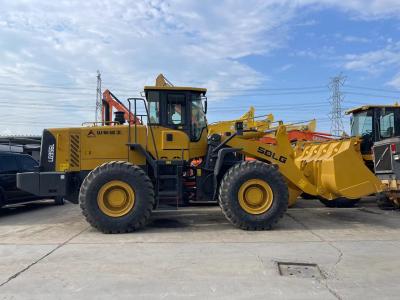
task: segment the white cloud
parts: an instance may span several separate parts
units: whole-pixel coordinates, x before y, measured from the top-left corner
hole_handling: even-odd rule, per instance
[[[371,73],[376,73],[380,72],[389,66],[400,65],[400,52],[399,54],[400,47],[400,43],[398,44],[390,45],[384,48],[375,51],[371,51],[360,54],[349,54],[345,56],[346,63],[345,64],[345,68],[351,70],[365,71]]]
[[[310,0],[282,1],[275,0],[221,1],[156,0],[48,1],[38,1],[8,1],[2,4],[0,15],[0,78],[2,83],[30,85],[64,85],[84,88],[86,90],[56,90],[54,94],[35,92],[33,88],[10,87],[3,89],[0,104],[7,103],[7,114],[0,122],[1,131],[11,130],[17,133],[39,132],[42,127],[76,124],[93,118],[96,69],[102,70],[104,82],[103,87],[114,91],[122,97],[132,96],[146,84],[152,84],[156,75],[162,71],[173,82],[207,87],[211,90],[233,89],[242,90],[263,85],[268,78],[268,74],[262,74],[242,62],[241,57],[267,54],[285,45],[291,21],[298,15],[300,9],[334,7],[351,13],[358,17],[367,18],[398,16],[400,11],[398,1],[383,0],[379,1],[338,1],[328,0],[314,1]],[[355,56],[347,58],[348,68],[369,68],[361,62],[366,60]],[[314,55],[310,49],[298,55]],[[312,21],[302,23],[312,26],[316,24]]]
[[[18,93],[16,88],[2,96],[17,99],[18,109],[10,107],[9,120],[14,111],[32,121],[39,122],[32,110],[23,107],[31,98],[37,106],[49,105],[44,111],[49,111],[45,126],[61,124],[60,106],[86,105],[84,112],[72,109],[65,113],[64,122],[80,122],[93,116],[87,112],[93,108],[94,98],[95,72],[98,68],[102,71],[105,87],[115,91],[129,89],[131,93],[125,92],[124,97],[148,84],[153,84],[156,75],[162,71],[175,84],[193,84],[205,86],[212,90],[225,89],[247,89],[263,83],[267,77],[237,60],[251,54],[264,54],[280,46],[285,40],[282,25],[292,17],[292,11],[280,5],[256,0],[250,2],[213,1],[205,2],[176,0],[167,2],[146,0],[138,1],[119,0],[115,1],[62,1],[10,2],[3,5],[0,17],[0,74],[8,83],[31,84],[61,84],[94,88],[93,92],[85,91],[86,95],[43,95],[39,98],[36,92]],[[25,130],[23,125],[12,128]]]
[[[349,54],[344,57],[345,62],[344,65],[345,69],[349,70],[366,72],[372,75],[378,75],[388,70],[393,68],[398,70],[400,67],[400,42],[394,42],[390,39],[387,44],[384,48],[359,54]],[[400,88],[400,74],[398,74],[391,80],[387,84],[395,87]]]
[[[278,69],[280,72],[284,72],[289,70],[293,68],[295,66],[292,64],[286,64],[282,66]]]
[[[347,36],[343,37],[343,40],[350,43],[366,43],[370,42],[370,40],[366,38],[362,37],[354,36]]]
[[[397,74],[387,83],[388,85],[400,90],[400,73]]]
[[[399,18],[400,14],[400,1],[396,0],[348,0],[344,1],[332,0],[297,0],[296,3],[301,6],[307,5],[323,7],[331,7],[340,9],[346,12],[352,13],[355,17],[365,19],[367,20],[374,19],[390,17],[394,17]]]

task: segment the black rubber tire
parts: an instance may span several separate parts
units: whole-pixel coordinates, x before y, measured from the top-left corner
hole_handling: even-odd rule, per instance
[[[58,196],[54,198],[54,202],[56,206],[57,205],[60,206],[65,204],[64,198],[60,196]]]
[[[282,175],[274,166],[258,161],[244,161],[231,167],[224,176],[221,183],[219,191],[219,203],[223,213],[230,222],[237,227],[246,230],[268,230],[281,219],[288,207],[288,187]],[[238,192],[242,184],[251,179],[262,179],[268,183],[272,190],[274,199],[271,208],[265,212],[257,215],[251,214],[242,209],[239,203]]]
[[[399,207],[396,207],[395,203],[389,199],[386,195],[382,194],[381,195],[377,195],[377,203],[378,207],[382,210],[394,210],[398,208]]]
[[[87,221],[91,225],[104,233],[125,233],[134,231],[145,226],[151,214],[155,201],[154,190],[152,182],[145,172],[139,167],[127,162],[113,161],[100,166],[90,172],[83,182],[80,189],[79,200],[80,206]],[[119,217],[112,217],[105,214],[100,210],[97,201],[97,196],[100,189],[103,185],[112,180],[120,180],[130,185],[135,193],[135,200],[134,207],[126,215]]]
[[[360,199],[350,199],[342,197],[339,198],[331,200],[327,200],[322,198],[319,198],[320,202],[326,206],[326,207],[335,208],[351,208],[355,206],[359,203]]]

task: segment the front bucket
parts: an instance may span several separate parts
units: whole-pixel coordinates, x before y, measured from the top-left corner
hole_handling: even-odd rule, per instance
[[[304,174],[317,188],[317,195],[327,199],[334,199],[340,197],[355,199],[380,192],[382,191],[382,185],[379,179],[368,169],[363,160],[360,151],[360,140],[357,138],[348,138],[348,139],[317,143],[306,143],[300,144],[296,147],[295,162],[298,167],[302,170]]]

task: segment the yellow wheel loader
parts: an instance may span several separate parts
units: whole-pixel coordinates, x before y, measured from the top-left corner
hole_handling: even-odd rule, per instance
[[[262,143],[258,139],[266,134],[262,131],[244,128],[242,121],[236,122],[234,128],[222,133],[208,134],[206,115],[207,108],[206,89],[200,88],[172,86],[159,75],[154,86],[145,86],[145,99],[129,98],[129,109],[136,118],[138,105],[144,103],[146,126],[130,120],[125,124],[121,121],[108,125],[96,124],[75,128],[45,129],[42,137],[40,171],[17,174],[18,188],[45,197],[61,196],[71,202],[80,204],[83,214],[91,225],[105,233],[115,233],[130,232],[145,226],[153,210],[161,203],[171,203],[178,206],[183,205],[188,201],[218,201],[223,213],[232,224],[245,230],[259,230],[270,229],[283,215],[289,205],[293,205],[300,194],[305,193],[323,198],[328,201],[343,197],[354,199],[381,191],[381,183],[365,165],[360,152],[360,140],[356,138],[318,143],[302,143],[294,148],[290,143],[285,126],[278,126],[275,130],[275,144]],[[247,156],[255,159],[248,162]]]

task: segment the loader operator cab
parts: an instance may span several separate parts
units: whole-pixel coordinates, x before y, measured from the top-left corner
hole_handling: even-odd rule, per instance
[[[351,121],[351,136],[359,136],[362,138],[361,147],[361,151],[364,157],[368,160],[367,156],[371,156],[371,150],[374,143],[380,141],[395,137],[400,135],[400,106],[396,104],[394,105],[366,105],[352,109],[346,112],[346,114],[352,114]]]
[[[154,126],[159,126],[185,132],[189,137],[191,142],[198,142],[202,137],[207,138],[205,133],[207,126],[206,114],[207,106],[206,89],[189,87],[159,86],[146,86],[144,90],[148,105],[149,117],[149,125]]]

